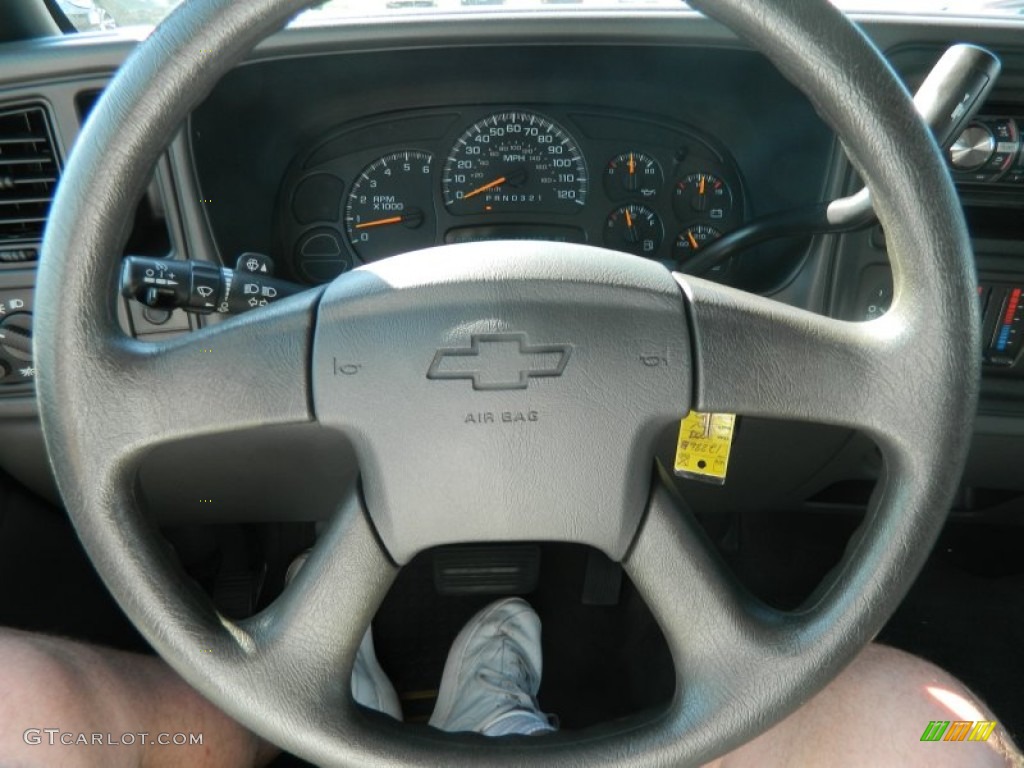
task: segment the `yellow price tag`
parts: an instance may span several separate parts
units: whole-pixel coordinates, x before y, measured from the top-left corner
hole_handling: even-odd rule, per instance
[[[735,414],[714,414],[691,411],[681,422],[674,465],[675,474],[681,477],[699,480],[721,485],[725,482],[733,437],[737,418]]]

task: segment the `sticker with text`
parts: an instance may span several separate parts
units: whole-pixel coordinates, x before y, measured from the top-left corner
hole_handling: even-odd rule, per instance
[[[675,475],[685,478],[694,479],[719,485],[724,484],[727,474],[730,452],[737,421],[736,414],[704,413],[692,411],[681,421],[674,466]]]

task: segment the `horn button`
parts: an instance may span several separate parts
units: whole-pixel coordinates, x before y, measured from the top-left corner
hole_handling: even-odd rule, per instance
[[[463,541],[551,540],[587,543],[620,560],[634,536],[649,493],[656,436],[688,412],[690,401],[690,347],[682,295],[670,273],[655,262],[586,246],[537,242],[450,245],[395,257],[342,276],[329,286],[320,304],[313,353],[313,399],[319,422],[347,433],[357,452],[368,510],[388,552],[400,564],[430,546]]]

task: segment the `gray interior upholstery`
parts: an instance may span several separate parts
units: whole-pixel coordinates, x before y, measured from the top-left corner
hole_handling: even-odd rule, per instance
[[[978,389],[978,323],[970,247],[957,199],[936,147],[915,113],[908,95],[870,44],[825,0],[693,0],[765,54],[810,97],[840,135],[869,187],[888,240],[897,285],[891,313],[867,325],[844,324],[688,277],[657,274],[631,257],[554,244],[481,247],[470,265],[452,248],[433,253],[431,276],[405,279],[401,260],[341,277],[336,283],[169,343],[141,344],[121,335],[113,308],[118,261],[132,210],[160,153],[191,108],[257,43],[307,3],[302,0],[195,0],[183,5],[134,53],[110,85],[79,140],[52,210],[39,277],[36,349],[40,409],[47,446],[65,502],[86,549],[114,596],[154,647],[197,689],[247,726],[300,756],[323,765],[697,765],[753,737],[815,694],[871,639],[902,598],[935,539],[960,473]],[[420,546],[461,539],[465,533],[436,506],[463,489],[452,477],[467,477],[463,514],[477,514],[468,530],[481,537],[530,538],[538,512],[512,517],[522,505],[551,501],[558,482],[582,470],[572,452],[583,444],[602,479],[600,508],[565,493],[543,533],[595,543],[621,559],[665,632],[676,664],[677,692],[668,711],[586,732],[503,742],[453,737],[385,722],[354,706],[346,684],[360,637],[403,560]],[[651,493],[632,484],[650,473],[644,438],[691,406],[698,408],[859,426],[879,443],[887,465],[865,526],[831,579],[801,611],[772,611],[743,595],[656,478]],[[264,424],[318,420],[353,431],[367,480],[367,510],[361,497],[345,499],[292,588],[261,614],[241,622],[227,621],[180,571],[173,556],[137,508],[133,478],[139,457],[157,442]],[[458,434],[407,408],[403,438],[466,463],[422,482],[425,525],[407,509],[387,509],[396,478],[376,445],[394,438],[393,405],[374,396],[371,378],[344,403],[324,367],[354,344],[362,365],[390,367],[377,382],[415,386],[450,404],[451,418],[513,402],[538,402],[547,419],[541,433],[490,431],[473,457],[453,449]],[[563,376],[532,379],[518,394],[476,391],[467,380],[426,380],[430,362],[440,348],[465,345],[481,329],[574,347]],[[615,401],[605,396],[631,378],[622,368],[643,347],[664,348],[675,380]],[[585,311],[586,329],[566,322],[565,301]],[[477,473],[490,471],[496,503],[486,504]],[[529,459],[542,450],[550,475],[539,482]],[[220,386],[197,391],[187,385],[197,377],[214,377]],[[636,321],[615,310],[630,306],[646,314]],[[401,309],[387,298],[404,290]],[[562,271],[540,269],[545,257]]]

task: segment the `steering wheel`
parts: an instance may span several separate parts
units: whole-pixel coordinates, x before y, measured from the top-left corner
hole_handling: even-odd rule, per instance
[[[186,115],[249,50],[307,4],[304,0],[184,2],[125,62],[82,131],[53,206],[40,269],[36,352],[41,423],[59,487],[87,552],[118,603],[162,657],[202,694],[254,731],[301,757],[323,765],[695,765],[753,738],[818,692],[875,635],[906,593],[935,540],[958,481],[976,403],[980,364],[972,255],[958,201],[935,144],[893,73],[863,36],[825,0],[692,0],[763,53],[810,98],[839,135],[869,188],[886,231],[896,287],[891,311],[871,323],[840,322],[691,277],[672,274],[654,262],[590,247],[551,243],[488,243],[443,247],[397,257],[345,274],[330,284],[172,341],[140,344],[119,331],[113,298],[128,218],[159,156]],[[355,706],[348,684],[360,638],[401,565],[425,547],[457,541],[546,539],[586,543],[621,561],[661,626],[675,662],[676,692],[666,711],[588,730],[528,739],[485,740],[401,726]],[[651,483],[654,436],[690,409],[840,424],[870,434],[884,454],[885,470],[863,526],[829,579],[795,612],[774,611],[743,592],[657,477]],[[276,602],[249,620],[230,621],[189,581],[139,508],[135,471],[143,454],[161,442],[266,425],[315,422],[350,436],[360,461],[363,492],[343,500],[300,575]]]

